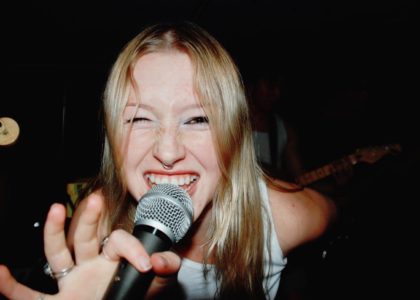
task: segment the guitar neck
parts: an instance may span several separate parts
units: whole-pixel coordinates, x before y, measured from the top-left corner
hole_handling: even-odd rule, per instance
[[[297,178],[296,182],[302,186],[306,186],[317,181],[327,177],[338,171],[337,170],[337,166],[344,165],[350,165],[348,164],[355,165],[358,161],[356,155],[352,154],[339,160],[332,162],[321,167],[305,173]]]
[[[387,145],[358,149],[357,149],[355,153],[346,156],[341,159],[334,161],[319,168],[308,172],[300,176],[296,179],[296,183],[302,186],[306,186],[314,182],[341,171],[346,171],[350,167],[358,162],[375,163],[385,155],[390,154],[395,154],[401,151],[401,145],[397,144],[389,144]]]

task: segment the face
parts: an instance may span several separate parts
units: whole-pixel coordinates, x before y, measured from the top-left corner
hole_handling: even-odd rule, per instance
[[[161,183],[173,183],[179,185],[189,193],[193,201],[195,220],[214,196],[215,189],[220,177],[220,171],[218,166],[215,147],[206,115],[198,100],[193,87],[193,69],[190,59],[186,54],[178,52],[148,53],[138,60],[134,68],[134,78],[138,88],[138,96],[141,102],[136,110],[137,101],[134,89],[131,89],[129,100],[123,114],[125,138],[128,144],[124,157],[124,175],[127,181],[129,191],[137,200],[154,185]],[[163,164],[173,166],[169,171],[164,168]],[[129,124],[132,117],[133,123]]]
[[[265,111],[267,111],[272,112],[274,105],[278,102],[279,102],[281,95],[280,87],[278,86],[277,82],[270,82],[272,81],[265,79],[261,79],[263,80],[259,81],[256,87],[256,92],[255,92],[257,99],[259,107]]]

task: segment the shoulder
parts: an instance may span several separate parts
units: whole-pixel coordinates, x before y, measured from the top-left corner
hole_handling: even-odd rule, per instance
[[[277,236],[283,251],[286,254],[295,247],[315,239],[322,235],[334,218],[336,213],[336,209],[332,200],[316,191],[312,189],[306,188],[300,191],[283,191],[269,185],[268,190],[268,194],[271,211],[274,220]],[[287,183],[281,183],[282,185],[287,187]]]

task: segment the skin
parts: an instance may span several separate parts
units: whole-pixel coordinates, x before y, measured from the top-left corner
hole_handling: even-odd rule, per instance
[[[202,261],[203,255],[201,248],[210,217],[211,209],[210,203],[220,176],[216,155],[209,127],[205,120],[204,112],[199,105],[193,89],[193,71],[190,59],[187,55],[177,52],[164,52],[144,55],[136,64],[134,70],[134,77],[140,91],[141,105],[136,112],[136,97],[133,89],[130,95],[128,104],[124,112],[124,133],[128,143],[128,147],[121,149],[125,158],[124,171],[130,193],[137,199],[149,190],[156,178],[194,178],[193,182],[184,185],[193,200],[195,222],[188,239],[176,253],[168,251],[154,254],[149,257],[140,242],[128,232],[117,230],[111,233],[109,241],[103,248],[103,253],[99,255],[99,245],[104,233],[104,221],[101,212],[105,202],[99,190],[82,201],[73,218],[66,241],[64,228],[65,208],[58,204],[52,206],[47,217],[44,239],[46,256],[53,270],[61,270],[75,263],[75,267],[69,274],[58,281],[60,293],[53,295],[46,295],[44,299],[100,299],[105,291],[120,258],[124,257],[141,272],[146,272],[152,269],[157,275],[151,285],[146,298],[151,299],[175,279],[181,263],[180,255],[196,261]],[[325,229],[334,213],[334,205],[312,189],[296,193],[283,193],[270,188],[269,197],[277,235],[284,253],[303,243],[319,236]],[[0,293],[13,300],[38,299],[39,293],[17,282],[10,274],[6,266],[0,266]],[[168,171],[163,168],[162,164],[173,165],[172,169]],[[127,121],[134,117],[131,130]],[[73,262],[70,249],[74,249],[75,262]]]
[[[124,120],[129,121],[134,114],[134,122],[130,131],[129,124],[125,123],[125,134],[129,142],[125,157],[124,172],[130,193],[137,199],[151,188],[152,184],[148,177],[152,175],[157,179],[179,182],[188,177],[197,179],[193,182],[184,186],[192,198],[196,220],[213,197],[214,191],[219,180],[220,176],[215,147],[213,143],[209,124],[205,120],[206,116],[198,101],[193,88],[193,75],[191,62],[187,55],[179,52],[155,53],[146,55],[139,59],[134,69],[134,78],[139,87],[141,102],[139,109],[136,113],[136,100],[132,91],[127,107],[124,112]],[[162,168],[162,164],[173,165],[172,169],[168,171]]]

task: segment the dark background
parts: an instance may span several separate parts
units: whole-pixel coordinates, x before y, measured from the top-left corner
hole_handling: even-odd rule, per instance
[[[410,281],[403,269],[412,263],[409,255],[414,236],[412,232],[414,216],[413,204],[416,200],[417,168],[419,164],[418,115],[414,107],[418,97],[413,85],[417,78],[418,32],[416,26],[417,16],[415,1],[267,1],[188,0],[184,1],[31,1],[25,0],[2,8],[2,68],[0,117],[11,117],[19,123],[21,133],[16,144],[0,148],[0,261],[19,268],[26,266],[42,255],[42,228],[45,215],[51,202],[66,202],[65,184],[78,179],[93,176],[99,165],[99,105],[107,74],[120,49],[146,25],[155,21],[169,19],[189,19],[204,27],[225,46],[237,62],[245,81],[266,68],[278,70],[285,80],[285,100],[280,110],[300,133],[302,157],[308,169],[314,168],[350,153],[361,147],[394,143],[402,144],[403,150],[399,155],[385,158],[375,165],[356,168],[354,179],[347,193],[354,202],[351,211],[352,226],[332,238],[334,242],[344,236],[347,241],[338,245],[314,277],[326,280],[318,283],[325,290],[335,286],[340,293],[355,296],[366,286],[371,294],[391,288],[397,278],[407,283],[392,290],[403,292]],[[370,281],[378,277],[388,284],[374,285]]]

